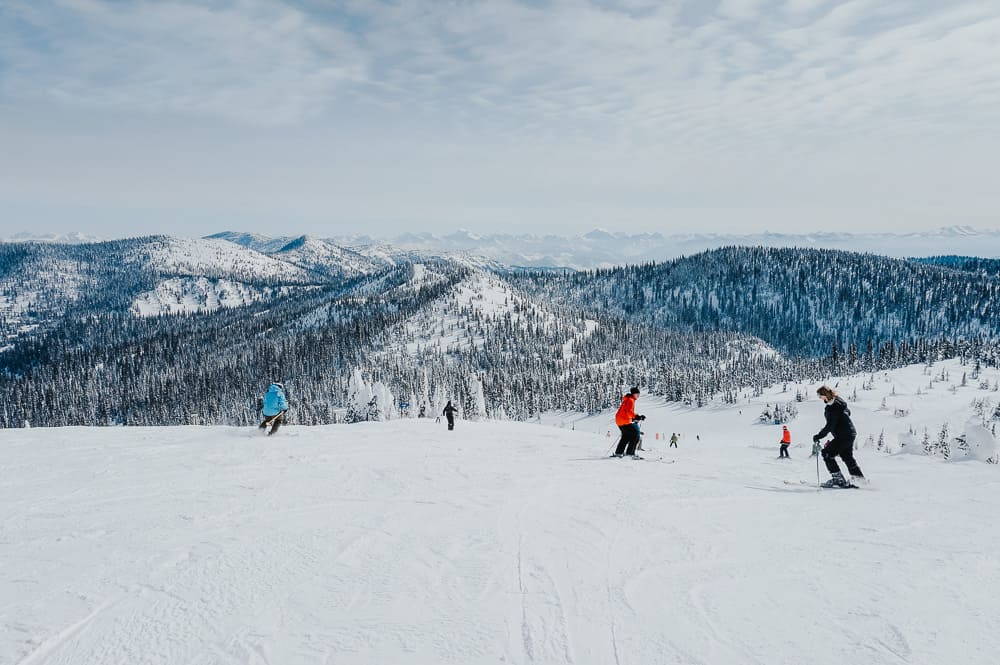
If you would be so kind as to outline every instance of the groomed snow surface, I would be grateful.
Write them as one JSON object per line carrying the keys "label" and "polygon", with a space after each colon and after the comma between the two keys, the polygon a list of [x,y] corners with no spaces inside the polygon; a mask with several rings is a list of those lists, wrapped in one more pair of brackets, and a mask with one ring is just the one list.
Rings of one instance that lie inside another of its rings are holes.
{"label": "groomed snow surface", "polygon": [[[869,489],[817,491],[796,482],[816,480],[808,445],[794,445],[790,462],[776,460],[778,428],[755,423],[766,395],[747,404],[686,409],[642,396],[638,411],[647,413],[646,461],[608,459],[607,417],[579,418],[564,428],[505,422],[458,422],[455,432],[430,419],[318,427],[287,426],[270,439],[254,430],[210,427],[29,429],[0,431],[0,664],[198,664],[397,663],[764,664],[995,663],[1000,649],[1000,532],[996,525],[1000,471],[995,465],[860,450],[858,459],[873,483]],[[821,405],[814,398],[802,403],[792,430],[803,443],[822,425]],[[966,404],[981,391],[943,391],[926,404]],[[670,449],[651,432],[682,430],[680,449]],[[855,413],[864,438],[870,413],[860,404]]]}

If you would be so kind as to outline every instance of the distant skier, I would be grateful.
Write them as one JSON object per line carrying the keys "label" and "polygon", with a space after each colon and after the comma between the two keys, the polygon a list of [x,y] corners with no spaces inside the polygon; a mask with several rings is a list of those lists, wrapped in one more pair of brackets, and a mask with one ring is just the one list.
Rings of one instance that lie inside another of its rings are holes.
{"label": "distant skier", "polygon": [[639,443],[639,430],[635,422],[645,420],[645,416],[635,414],[635,403],[640,393],[638,387],[632,387],[628,394],[623,396],[621,405],[616,414],[615,421],[621,432],[621,436],[614,455],[620,458],[627,454],[636,459],[641,459],[636,453],[636,448]]}
{"label": "distant skier", "polygon": [[787,427],[787,426],[782,425],[782,437],[780,443],[779,458],[790,458],[788,452],[788,448],[791,442],[791,434]]}
{"label": "distant skier", "polygon": [[849,487],[853,484],[844,478],[835,458],[839,455],[846,465],[853,481],[864,481],[864,476],[853,455],[856,432],[847,403],[830,388],[824,385],[817,389],[817,393],[826,405],[824,414],[826,421],[824,428],[812,438],[816,444],[827,434],[832,434],[834,438],[822,449],[822,456],[826,465],[832,476],[830,480],[822,484],[822,487]]}
{"label": "distant skier", "polygon": [[670,447],[678,448],[678,442],[679,438],[677,433],[672,433],[669,446]]}
{"label": "distant skier", "polygon": [[459,410],[455,407],[449,399],[442,413],[447,419],[448,423],[448,430],[454,430],[455,419],[455,415]]}
{"label": "distant skier", "polygon": [[263,430],[267,430],[268,435],[274,434],[278,430],[284,419],[284,417],[289,408],[283,384],[279,381],[271,384],[264,398],[262,410],[264,421],[260,424],[259,429]]}

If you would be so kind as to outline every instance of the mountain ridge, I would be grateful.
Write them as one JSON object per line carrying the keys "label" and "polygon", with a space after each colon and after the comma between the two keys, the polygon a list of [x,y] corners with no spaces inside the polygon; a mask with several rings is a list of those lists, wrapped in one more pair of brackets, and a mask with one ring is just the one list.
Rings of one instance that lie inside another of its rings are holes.
{"label": "mountain ridge", "polygon": [[[374,260],[352,277],[334,272],[340,257],[362,254],[301,236],[287,252],[313,247],[326,251],[330,271],[317,264],[306,269],[282,259],[282,252],[263,253],[219,239],[173,239],[162,236],[84,245],[0,244],[0,412],[9,424],[27,420],[42,425],[187,423],[186,396],[192,389],[205,404],[204,422],[245,424],[253,417],[250,396],[258,385],[283,377],[298,384],[302,422],[326,423],[351,395],[351,379],[359,372],[400,395],[421,390],[448,392],[470,409],[480,392],[515,420],[563,406],[590,413],[616,402],[621,386],[642,382],[668,399],[698,405],[714,395],[727,400],[789,378],[816,377],[838,368],[871,371],[960,354],[988,364],[998,362],[1000,279],[965,264],[930,265],[869,254],[814,249],[728,248],[663,262],[584,272],[516,269],[463,256],[430,255],[377,246]],[[87,398],[96,393],[105,397],[97,405]]]}
{"label": "mountain ridge", "polygon": [[[416,253],[424,256],[466,254],[490,261],[513,266],[589,269],[673,259],[729,245],[748,246],[822,248],[866,252],[901,258],[940,255],[944,249],[949,253],[984,258],[1000,258],[1000,230],[976,228],[964,225],[951,225],[929,231],[848,233],[837,231],[820,231],[804,233],[770,232],[742,233],[640,233],[614,232],[599,228],[575,235],[540,234],[478,233],[462,229],[442,234],[416,231],[402,233],[393,237],[377,238],[367,234],[337,235],[324,238],[308,237],[364,254],[371,247],[391,248],[395,260]],[[223,231],[205,237],[224,240],[267,254],[274,253],[303,236],[271,236],[237,231]],[[31,234],[19,234],[17,242],[31,241]]]}

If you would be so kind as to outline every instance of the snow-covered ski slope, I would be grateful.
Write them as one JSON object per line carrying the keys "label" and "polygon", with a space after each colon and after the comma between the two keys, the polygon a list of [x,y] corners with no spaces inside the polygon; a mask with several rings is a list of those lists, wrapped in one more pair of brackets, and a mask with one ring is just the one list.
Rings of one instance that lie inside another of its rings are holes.
{"label": "snow-covered ski slope", "polygon": [[[1000,532],[995,528],[1000,470],[996,465],[859,451],[859,462],[875,483],[861,492],[820,491],[784,483],[816,478],[807,445],[793,445],[791,461],[777,461],[777,426],[754,424],[761,407],[779,392],[731,405],[686,409],[641,396],[639,411],[646,413],[646,461],[606,459],[608,417],[548,416],[565,428],[516,423],[459,421],[455,432],[429,419],[306,428],[288,426],[273,438],[234,428],[82,428],[0,431],[4,454],[0,487],[0,662],[26,665],[96,663],[621,663],[889,664],[994,663],[1000,646]],[[908,397],[930,423],[950,413],[959,420],[972,397],[996,393],[968,387]],[[798,443],[821,425],[821,406],[811,395],[790,426]],[[898,394],[925,371],[917,366],[891,374]],[[875,418],[860,396],[854,412],[864,438]],[[670,449],[652,433],[682,431],[680,448]]]}

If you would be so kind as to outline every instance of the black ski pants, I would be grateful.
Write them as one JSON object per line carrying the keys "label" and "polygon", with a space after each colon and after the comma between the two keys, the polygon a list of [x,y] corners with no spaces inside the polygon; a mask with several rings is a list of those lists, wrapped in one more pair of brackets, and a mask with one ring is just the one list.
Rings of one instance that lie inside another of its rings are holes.
{"label": "black ski pants", "polygon": [[270,425],[270,430],[268,431],[268,435],[274,434],[279,428],[283,421],[284,415],[284,411],[274,416],[266,416],[259,427],[261,429],[267,429]]}
{"label": "black ski pants", "polygon": [[779,458],[786,458],[790,457],[788,451],[789,444],[781,443],[779,453]]}
{"label": "black ski pants", "polygon": [[823,459],[828,470],[831,474],[841,472],[835,457],[840,456],[846,465],[851,476],[862,477],[864,476],[853,455],[855,438],[846,438],[844,439],[835,439],[823,448],[822,455]]}
{"label": "black ski pants", "polygon": [[445,417],[447,417],[448,426],[448,430],[453,430],[454,428],[455,420],[453,415],[449,414]]}
{"label": "black ski pants", "polygon": [[632,423],[627,425],[620,425],[621,436],[615,452],[616,455],[634,455],[637,446],[639,442],[639,429]]}

